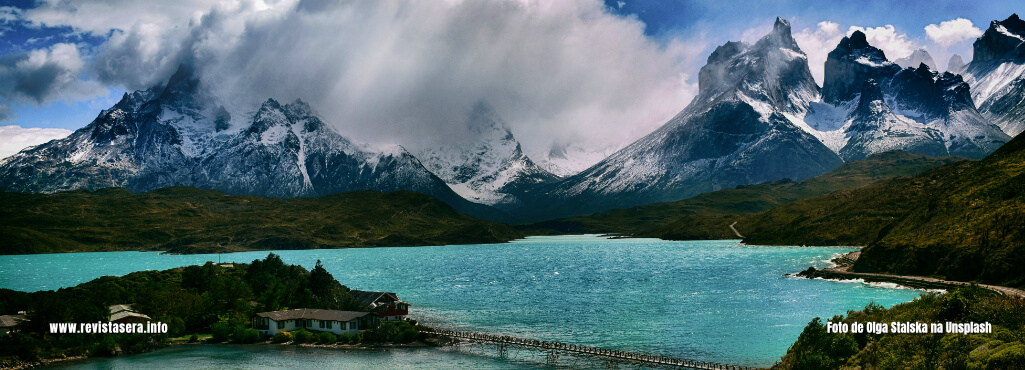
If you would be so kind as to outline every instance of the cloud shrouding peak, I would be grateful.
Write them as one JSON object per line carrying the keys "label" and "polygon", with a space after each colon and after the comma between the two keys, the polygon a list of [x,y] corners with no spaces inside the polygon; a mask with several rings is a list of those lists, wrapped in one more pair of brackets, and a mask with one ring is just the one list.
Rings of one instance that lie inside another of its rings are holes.
{"label": "cloud shrouding peak", "polygon": [[[547,2],[521,1],[287,1],[191,2],[150,7],[136,6],[131,0],[76,3],[75,9],[61,8],[64,2],[50,1],[26,16],[38,24],[69,25],[82,32],[111,33],[90,66],[99,80],[131,89],[145,88],[167,78],[181,62],[192,63],[204,82],[231,107],[254,107],[267,98],[288,101],[299,98],[308,102],[346,135],[373,142],[414,146],[460,134],[473,104],[483,100],[495,107],[528,151],[543,152],[553,140],[615,142],[634,139],[653,130],[685,106],[696,92],[685,74],[703,47],[680,42],[657,43],[643,35],[644,24],[635,19],[611,15],[601,2],[588,0]],[[102,17],[115,8],[121,18],[106,27]],[[100,18],[83,20],[82,14],[96,14]]]}
{"label": "cloud shrouding peak", "polygon": [[974,26],[973,22],[967,19],[961,18],[942,22],[939,25],[931,24],[925,27],[926,34],[932,41],[946,48],[952,45],[963,41],[972,40],[982,36],[983,32],[982,30]]}
{"label": "cloud shrouding peak", "polygon": [[865,34],[869,44],[884,51],[887,59],[891,61],[908,56],[920,47],[916,43],[909,39],[907,35],[902,33],[898,33],[893,25],[886,25],[878,27],[867,27],[851,26],[848,30],[847,35],[851,34],[855,31],[861,31]]}

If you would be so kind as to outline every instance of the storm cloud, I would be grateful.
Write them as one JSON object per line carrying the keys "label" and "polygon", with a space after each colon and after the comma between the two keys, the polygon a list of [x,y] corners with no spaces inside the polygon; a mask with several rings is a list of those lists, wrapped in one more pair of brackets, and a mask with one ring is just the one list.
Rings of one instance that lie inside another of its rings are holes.
{"label": "storm cloud", "polygon": [[[180,63],[193,63],[204,82],[233,110],[251,111],[267,97],[285,101],[304,99],[348,136],[381,144],[432,145],[463,132],[470,107],[482,100],[494,106],[529,153],[543,153],[551,142],[627,142],[652,131],[685,106],[697,91],[687,74],[704,46],[679,41],[659,44],[644,35],[643,22],[610,14],[601,2],[588,0],[547,2],[527,1],[295,1],[191,2],[186,6],[157,4],[152,10],[123,0],[76,3],[73,9],[61,8],[66,2],[47,2],[25,15],[35,23],[71,25],[77,31],[111,35],[89,66],[98,80],[130,89],[146,88],[168,77]],[[119,17],[104,27],[103,16],[123,4]]]}
{"label": "storm cloud", "polygon": [[47,49],[38,49],[31,52],[0,57],[0,123],[11,117],[9,105],[12,102],[28,102],[41,105],[57,100],[76,101],[98,96],[106,93],[106,89],[97,82],[80,79],[80,74],[86,63],[82,58],[77,47],[73,44],[59,43]]}

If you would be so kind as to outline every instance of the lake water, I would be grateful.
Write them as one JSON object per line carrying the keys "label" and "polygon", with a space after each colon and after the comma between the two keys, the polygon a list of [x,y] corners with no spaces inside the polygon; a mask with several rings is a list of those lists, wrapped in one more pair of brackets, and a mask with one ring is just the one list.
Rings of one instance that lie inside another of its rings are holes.
{"label": "lake water", "polygon": [[[412,304],[411,315],[424,322],[451,329],[487,332],[751,366],[769,366],[779,359],[813,317],[827,318],[874,302],[887,306],[912,300],[923,292],[852,283],[782,277],[810,266],[827,267],[829,258],[851,248],[744,246],[735,241],[696,241],[678,242],[649,239],[608,239],[596,236],[533,237],[506,244],[362,249],[275,251],[286,262],[312,268],[318,259],[341,283],[355,289],[392,291]],[[229,358],[233,367],[263,367],[268,353],[291,356],[295,353],[336,354],[318,357],[318,367],[339,367],[354,363],[384,367],[400,362],[418,363],[422,367],[516,368],[530,362],[469,355],[465,349],[431,349],[339,352],[335,350],[279,349],[275,346],[191,346],[118,359],[91,360],[81,366],[107,368],[144,366],[150,358],[175,367],[192,367],[191,362]],[[161,255],[155,252],[121,252],[0,256],[0,288],[31,291],[71,286],[105,275],[120,275],[139,270],[162,269],[220,260],[224,262],[247,262],[267,256],[266,251],[216,255]]]}

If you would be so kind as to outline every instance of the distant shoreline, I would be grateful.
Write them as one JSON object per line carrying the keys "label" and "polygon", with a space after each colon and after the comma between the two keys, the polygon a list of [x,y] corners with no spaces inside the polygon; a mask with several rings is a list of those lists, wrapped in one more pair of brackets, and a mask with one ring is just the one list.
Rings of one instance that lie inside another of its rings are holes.
{"label": "distant shoreline", "polygon": [[848,271],[860,255],[860,251],[855,251],[843,255],[832,260],[837,266],[824,269],[817,269],[810,267],[806,270],[790,275],[799,277],[844,280],[862,279],[866,282],[881,282],[892,283],[907,287],[921,289],[940,289],[947,290],[974,285],[1000,294],[1025,298],[1025,291],[1008,287],[938,279],[930,277],[907,275],[896,275],[873,273],[861,273]]}

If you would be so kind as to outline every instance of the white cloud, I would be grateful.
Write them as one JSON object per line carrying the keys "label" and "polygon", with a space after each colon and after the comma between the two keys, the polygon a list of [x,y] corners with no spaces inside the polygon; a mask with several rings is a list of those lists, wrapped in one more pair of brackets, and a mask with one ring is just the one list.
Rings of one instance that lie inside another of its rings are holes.
{"label": "white cloud", "polygon": [[5,23],[14,21],[18,19],[21,12],[20,9],[14,7],[8,6],[0,6],[0,23]]}
{"label": "white cloud", "polygon": [[823,21],[818,23],[816,29],[810,29],[806,28],[793,35],[798,44],[808,57],[809,67],[813,76],[818,84],[821,86],[824,80],[824,66],[828,53],[833,50],[844,36],[839,28],[839,24],[831,21]]}
{"label": "white cloud", "polygon": [[526,1],[449,2],[385,1],[239,1],[139,2],[126,0],[85,2],[71,6],[62,1],[49,0],[25,17],[40,25],[69,25],[82,32],[102,34],[116,28],[91,65],[100,80],[134,89],[147,87],[169,76],[181,61],[194,61],[205,83],[218,90],[230,105],[251,107],[270,97],[287,102],[299,97],[307,101],[345,134],[364,140],[415,146],[418,141],[444,138],[463,128],[467,112],[477,100],[488,100],[504,118],[527,151],[542,152],[553,139],[611,142],[631,141],[661,125],[690,101],[695,89],[680,77],[694,62],[703,46],[678,42],[662,46],[643,35],[644,24],[635,19],[615,16],[598,0],[544,2]]}
{"label": "white cloud", "polygon": [[866,34],[867,41],[873,46],[883,50],[888,60],[892,61],[896,59],[909,56],[912,52],[920,47],[916,43],[909,39],[906,34],[898,33],[893,25],[886,25],[879,27],[869,27],[851,26],[848,30],[847,35],[851,35],[854,31],[859,30]]}
{"label": "white cloud", "polygon": [[962,18],[956,19],[942,22],[939,25],[931,24],[925,27],[926,35],[933,41],[947,49],[952,45],[963,41],[975,39],[983,35],[983,31],[975,26],[970,20]]}
{"label": "white cloud", "polygon": [[56,139],[60,139],[66,137],[72,133],[72,131],[54,128],[25,128],[15,125],[0,126],[0,159],[13,155],[30,146],[38,145]]}

